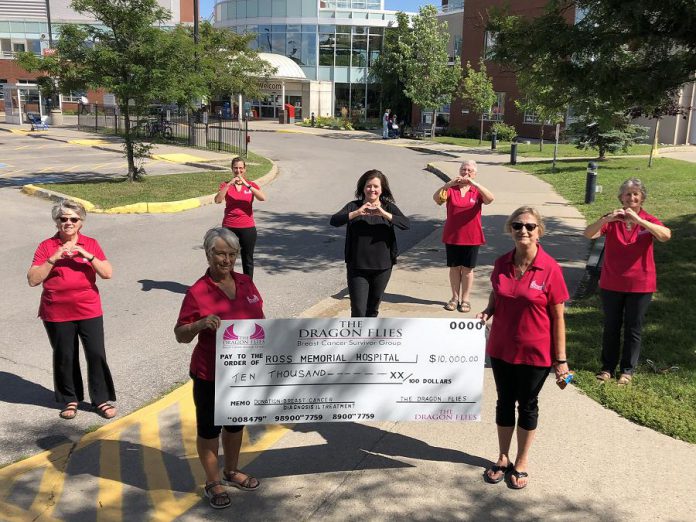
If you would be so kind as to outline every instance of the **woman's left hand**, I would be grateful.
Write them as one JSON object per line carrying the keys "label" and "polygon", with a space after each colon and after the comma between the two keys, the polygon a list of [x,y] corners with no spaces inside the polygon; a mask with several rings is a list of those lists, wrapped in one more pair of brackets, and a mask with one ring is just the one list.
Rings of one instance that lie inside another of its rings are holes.
{"label": "woman's left hand", "polygon": [[554,365],[554,369],[555,375],[557,380],[561,377],[569,373],[569,367],[566,361],[562,363],[555,363]]}
{"label": "woman's left hand", "polygon": [[629,221],[633,223],[639,223],[641,219],[638,215],[634,210],[630,208],[626,208],[625,210],[624,208],[624,217],[625,221]]}

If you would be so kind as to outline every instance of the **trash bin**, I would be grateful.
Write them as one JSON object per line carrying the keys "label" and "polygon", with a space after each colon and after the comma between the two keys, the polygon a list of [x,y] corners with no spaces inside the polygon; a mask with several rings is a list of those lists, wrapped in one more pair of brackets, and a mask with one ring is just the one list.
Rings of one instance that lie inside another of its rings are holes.
{"label": "trash bin", "polygon": [[199,123],[191,123],[189,126],[189,144],[194,147],[207,148],[207,129],[205,124]]}
{"label": "trash bin", "polygon": [[286,124],[287,123],[286,116],[286,111],[282,110],[278,110],[278,123],[282,124]]}
{"label": "trash bin", "polygon": [[50,112],[50,122],[51,126],[56,127],[62,126],[63,122],[63,115],[62,110],[58,109],[52,109]]}

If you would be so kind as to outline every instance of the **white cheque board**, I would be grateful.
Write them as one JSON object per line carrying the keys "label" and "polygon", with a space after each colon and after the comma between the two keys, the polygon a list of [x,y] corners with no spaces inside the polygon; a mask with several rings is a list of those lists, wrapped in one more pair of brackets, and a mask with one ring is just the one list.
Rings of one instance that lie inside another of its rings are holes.
{"label": "white cheque board", "polygon": [[342,318],[338,319],[288,319],[223,321],[217,332],[215,396],[215,423],[219,425],[357,421],[368,420],[421,421],[479,421],[480,417],[483,382],[485,339],[484,325],[480,321],[427,318]]}

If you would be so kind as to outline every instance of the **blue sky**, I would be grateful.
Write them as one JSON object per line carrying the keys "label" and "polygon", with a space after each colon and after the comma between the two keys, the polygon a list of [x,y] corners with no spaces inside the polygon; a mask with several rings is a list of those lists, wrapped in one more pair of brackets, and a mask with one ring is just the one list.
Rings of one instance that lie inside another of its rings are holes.
{"label": "blue sky", "polygon": [[[436,6],[439,6],[442,2],[434,0],[429,1],[427,0],[385,0],[385,8],[391,10],[411,11],[416,12],[419,6],[431,3]],[[199,0],[201,17],[206,18],[212,14],[216,0]]]}

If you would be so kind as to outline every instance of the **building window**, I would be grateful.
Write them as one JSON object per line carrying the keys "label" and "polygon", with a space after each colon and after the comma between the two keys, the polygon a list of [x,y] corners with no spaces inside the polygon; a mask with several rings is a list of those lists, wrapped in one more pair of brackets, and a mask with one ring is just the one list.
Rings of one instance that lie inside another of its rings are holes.
{"label": "building window", "polygon": [[7,84],[7,79],[0,78],[0,100],[4,100],[4,85]]}
{"label": "building window", "polygon": [[537,114],[535,112],[531,111],[525,110],[523,119],[523,123],[528,124],[539,124],[539,118]]}
{"label": "building window", "polygon": [[21,43],[13,42],[12,45],[12,49],[14,53],[25,52],[26,50],[26,45],[25,43]]}
{"label": "building window", "polygon": [[483,114],[483,119],[489,121],[504,121],[505,96],[506,92],[496,92],[497,99],[489,112]]}
{"label": "building window", "polygon": [[333,33],[319,33],[319,65],[324,66],[333,66],[334,62],[334,55],[335,37]]}
{"label": "building window", "polygon": [[492,58],[493,50],[498,35],[490,31],[486,31],[484,35],[484,49],[483,56],[485,60],[489,60]]}
{"label": "building window", "polygon": [[84,91],[78,91],[76,92],[72,91],[67,94],[68,95],[63,95],[62,100],[63,102],[74,103],[78,103],[80,99],[80,97],[86,94]]}

